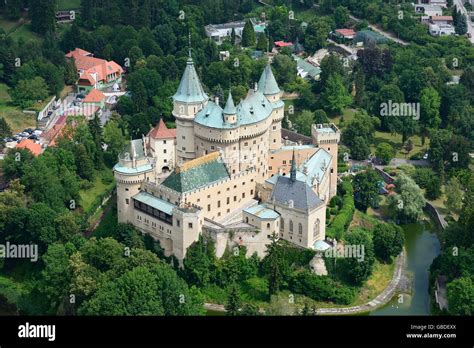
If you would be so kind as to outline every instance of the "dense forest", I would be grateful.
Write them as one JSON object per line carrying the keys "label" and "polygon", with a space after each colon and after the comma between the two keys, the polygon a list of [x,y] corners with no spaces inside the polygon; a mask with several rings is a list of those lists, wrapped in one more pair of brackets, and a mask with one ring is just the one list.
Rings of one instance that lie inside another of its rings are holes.
{"label": "dense forest", "polygon": [[[37,264],[14,260],[2,260],[2,275],[10,298],[22,312],[29,314],[134,314],[173,315],[202,314],[203,297],[198,287],[229,288],[230,313],[259,314],[255,306],[243,306],[242,312],[237,311],[238,294],[234,284],[252,279],[265,279],[268,285],[263,299],[267,301],[280,290],[313,296],[313,300],[347,304],[354,300],[359,286],[370,277],[375,259],[386,261],[397,255],[403,241],[396,225],[374,226],[376,232],[361,228],[345,236],[356,207],[361,212],[378,205],[372,171],[356,177],[352,183],[343,183],[330,207],[338,214],[328,229],[331,236],[366,245],[371,254],[363,264],[346,264],[347,272],[330,270],[330,276],[318,278],[303,269],[313,255],[306,252],[298,253],[283,245],[271,244],[266,259],[244,258],[245,251],[229,252],[220,261],[215,258],[212,247],[201,240],[191,248],[183,272],[171,258],[165,258],[159,245],[125,225],[119,225],[113,235],[106,238],[85,238],[88,217],[80,205],[79,191],[89,188],[97,178],[106,185],[114,181],[110,171],[119,153],[130,138],[139,138],[162,118],[173,127],[171,95],[175,92],[188,57],[191,41],[191,54],[207,92],[225,101],[230,88],[237,103],[258,80],[267,59],[252,59],[252,51],[272,49],[275,41],[283,40],[301,44],[309,55],[329,45],[327,40],[332,30],[348,26],[361,30],[373,23],[407,41],[409,45],[368,42],[355,61],[346,62],[331,54],[321,62],[322,73],[319,82],[298,78],[291,50],[282,49],[271,65],[281,88],[298,95],[284,122],[285,126],[309,136],[312,122],[322,123],[340,116],[349,108],[356,110],[353,119],[339,123],[343,143],[353,159],[364,160],[373,152],[376,132],[401,136],[401,146],[410,154],[412,138],[419,137],[428,150],[432,169],[412,171],[411,178],[399,177],[399,197],[422,188],[427,199],[440,198],[442,185],[454,193],[449,204],[459,216],[459,221],[452,221],[443,239],[443,253],[433,266],[433,274],[449,274],[448,294],[453,314],[472,315],[474,308],[473,262],[474,184],[469,155],[474,145],[474,47],[462,36],[432,38],[405,1],[359,0],[325,0],[316,8],[313,1],[272,1],[272,6],[264,7],[252,0],[126,0],[82,0],[76,19],[72,24],[56,24],[54,16],[57,5],[55,0],[10,0],[0,4],[0,14],[10,21],[27,20],[35,39],[14,39],[0,28],[0,82],[8,86],[14,106],[25,110],[37,101],[60,95],[66,85],[73,85],[77,79],[76,68],[63,55],[78,46],[99,57],[115,61],[125,68],[128,96],[121,97],[111,120],[102,128],[97,118],[87,122],[79,117],[70,119],[66,132],[55,147],[49,147],[39,158],[24,150],[8,154],[2,164],[3,172],[11,187],[0,194],[0,242],[37,243],[43,256]],[[204,25],[251,18],[269,20],[266,34],[246,36],[239,45],[229,39],[219,47],[205,35]],[[421,104],[420,120],[403,117],[382,117],[379,106],[387,100]],[[425,201],[421,192],[413,215],[410,204],[396,215],[397,221],[415,222]],[[395,145],[383,143],[377,146],[377,155],[388,163],[395,155]],[[10,126],[0,117],[0,139],[11,134]],[[230,51],[230,59],[223,61],[218,58],[221,50]],[[393,243],[386,245],[377,234],[391,237]],[[453,75],[460,76],[459,84],[449,83]],[[130,293],[138,291],[133,302],[129,302]],[[424,154],[417,152],[409,157],[418,159]],[[350,14],[361,19],[357,23]]]}

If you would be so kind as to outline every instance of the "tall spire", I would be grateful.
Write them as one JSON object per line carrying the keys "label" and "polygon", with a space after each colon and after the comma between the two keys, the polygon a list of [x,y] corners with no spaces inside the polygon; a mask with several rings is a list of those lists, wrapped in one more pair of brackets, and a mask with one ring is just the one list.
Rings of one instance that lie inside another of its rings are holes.
{"label": "tall spire", "polygon": [[295,152],[293,148],[293,150],[292,161],[290,173],[290,181],[292,182],[296,182],[296,167]]}
{"label": "tall spire", "polygon": [[270,63],[268,62],[262,74],[258,83],[258,89],[265,95],[273,95],[281,92],[280,91],[280,90],[271,68]]}
{"label": "tall spire", "polygon": [[227,101],[224,108],[223,113],[226,115],[235,115],[237,112],[232,96],[231,91],[229,88],[229,93]]}
{"label": "tall spire", "polygon": [[191,33],[189,30],[188,35],[188,44],[189,42],[188,49],[189,59],[192,59],[192,55],[191,46],[192,48],[191,41]]}
{"label": "tall spire", "polygon": [[[191,46],[189,46],[189,56],[186,67],[180,82],[177,92],[173,96],[173,100],[178,102],[187,103],[199,103],[207,101],[208,97],[203,88],[197,73],[195,69],[194,63],[191,56]],[[189,40],[191,40],[191,34],[189,34]]]}

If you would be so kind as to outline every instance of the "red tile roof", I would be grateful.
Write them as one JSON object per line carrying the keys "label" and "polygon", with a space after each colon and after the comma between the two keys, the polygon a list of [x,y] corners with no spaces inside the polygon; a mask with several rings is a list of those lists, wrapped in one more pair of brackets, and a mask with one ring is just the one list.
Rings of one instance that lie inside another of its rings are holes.
{"label": "red tile roof", "polygon": [[166,125],[163,120],[164,119],[160,119],[159,123],[148,133],[148,137],[149,136],[154,139],[172,139],[176,138],[176,129],[168,129]]}
{"label": "red tile roof", "polygon": [[453,21],[453,17],[451,16],[431,16],[431,20],[438,21]]}
{"label": "red tile roof", "polygon": [[23,139],[21,142],[16,145],[16,148],[23,148],[27,149],[35,156],[37,156],[41,154],[42,150],[41,146],[33,141],[29,139]]}
{"label": "red tile roof", "polygon": [[100,91],[94,88],[85,98],[83,101],[83,103],[98,103],[100,102],[106,98],[104,94]]}
{"label": "red tile roof", "polygon": [[336,32],[346,37],[353,36],[356,34],[355,30],[351,29],[336,29]]}
{"label": "red tile roof", "polygon": [[286,47],[291,46],[294,44],[290,42],[278,41],[277,41],[273,43],[275,44],[273,45],[280,47]]}
{"label": "red tile roof", "polygon": [[106,60],[93,57],[91,53],[81,49],[77,48],[73,51],[69,52],[66,56],[68,58],[74,58],[76,67],[80,73],[80,79],[89,81],[91,85],[95,84],[95,81],[106,81],[108,75],[115,73],[121,75],[124,71],[121,66],[113,61],[106,61]]}

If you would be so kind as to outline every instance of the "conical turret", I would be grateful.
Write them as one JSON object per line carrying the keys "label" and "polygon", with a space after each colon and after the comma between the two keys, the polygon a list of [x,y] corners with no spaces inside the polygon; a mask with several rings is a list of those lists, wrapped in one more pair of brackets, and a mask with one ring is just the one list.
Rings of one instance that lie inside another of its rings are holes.
{"label": "conical turret", "polygon": [[271,68],[270,64],[268,63],[265,68],[262,74],[258,83],[258,90],[262,92],[265,95],[274,95],[280,93],[280,90]]}
{"label": "conical turret", "polygon": [[195,69],[193,61],[191,57],[187,60],[187,64],[179,85],[178,89],[173,98],[174,102],[189,103],[197,103],[204,102],[208,100],[208,96],[204,91],[201,83],[197,73]]}

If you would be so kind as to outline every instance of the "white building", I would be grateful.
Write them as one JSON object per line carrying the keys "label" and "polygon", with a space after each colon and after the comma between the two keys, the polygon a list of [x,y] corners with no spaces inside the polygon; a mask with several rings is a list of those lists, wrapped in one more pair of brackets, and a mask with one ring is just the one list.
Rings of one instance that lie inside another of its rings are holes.
{"label": "white building", "polygon": [[453,35],[455,34],[455,30],[454,26],[447,24],[430,24],[429,27],[429,31],[432,36],[446,36]]}

